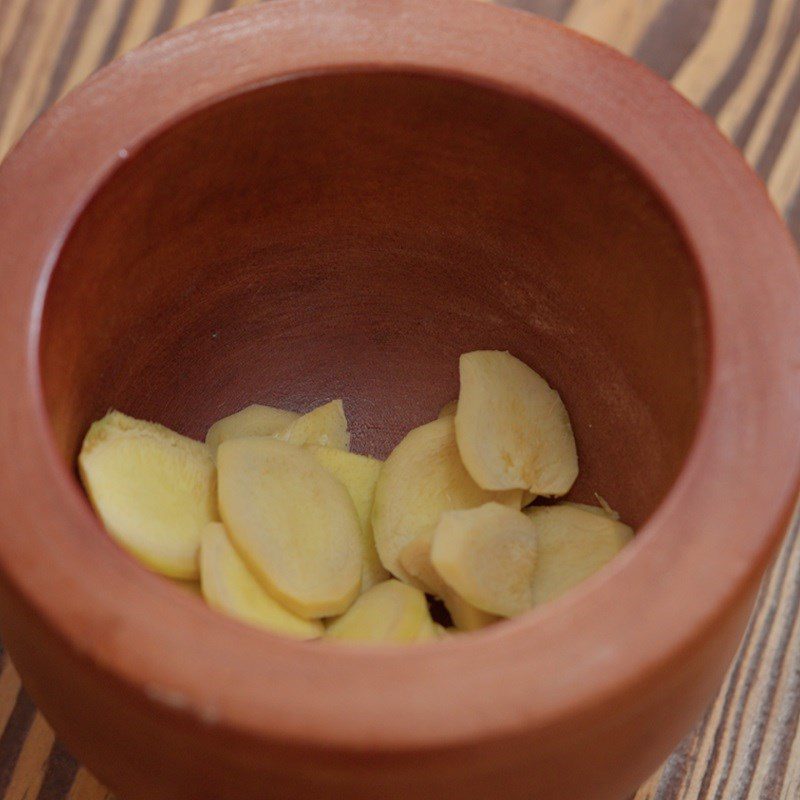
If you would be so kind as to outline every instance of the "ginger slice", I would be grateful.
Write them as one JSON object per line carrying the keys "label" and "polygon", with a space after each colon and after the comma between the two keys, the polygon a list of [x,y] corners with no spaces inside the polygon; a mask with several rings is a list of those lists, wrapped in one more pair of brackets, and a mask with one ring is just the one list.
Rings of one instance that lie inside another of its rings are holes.
{"label": "ginger slice", "polygon": [[615,511],[606,503],[597,506],[575,502],[564,502],[559,505],[568,506],[591,513],[609,518],[613,520],[620,520],[619,514]]}
{"label": "ginger slice", "polygon": [[308,449],[323,468],[344,485],[353,500],[361,528],[362,542],[362,560],[361,592],[366,591],[374,585],[388,579],[389,575],[380,561],[375,545],[371,520],[371,514],[377,480],[382,466],[382,462],[370,457],[332,448],[315,445],[307,445]]}
{"label": "ginger slice", "polygon": [[344,612],[358,594],[361,579],[362,561],[361,531],[354,505],[345,487],[328,473],[306,449],[275,439],[260,437],[226,440],[218,449],[219,506],[223,522],[235,546],[257,578],[271,595],[288,609],[305,618],[333,616]]}
{"label": "ginger slice", "polygon": [[584,580],[611,560],[633,537],[633,530],[628,526],[610,517],[601,509],[586,509],[569,504],[561,504],[553,506],[533,507],[524,511],[535,525],[539,539],[538,559],[532,582],[533,604],[540,604],[556,598]]}
{"label": "ginger slice", "polygon": [[537,495],[526,490],[522,490],[522,495],[521,504],[520,508],[525,508],[531,504],[537,499]]}
{"label": "ginger slice", "polygon": [[194,581],[198,576],[198,554],[202,530],[208,522],[218,519],[216,505],[216,480],[214,464],[206,445],[176,433],[161,425],[135,419],[113,410],[91,426],[84,440],[78,461],[80,475],[90,501],[108,533],[125,549],[152,570],[172,578]]}
{"label": "ginger slice", "polygon": [[[202,598],[203,597],[200,582],[197,580],[192,580],[170,579],[170,582],[175,586],[181,590]],[[210,525],[217,523],[208,523]],[[201,547],[202,545],[202,538],[201,540]]]}
{"label": "ginger slice", "polygon": [[521,488],[538,495],[561,496],[569,490],[578,475],[578,462],[575,442],[567,412],[559,395],[532,369],[508,353],[499,351],[476,351],[460,356],[460,391],[455,421],[458,448],[465,467],[478,485],[489,490]]}
{"label": "ginger slice", "polygon": [[405,643],[419,641],[421,637],[429,638],[433,635],[432,624],[425,596],[420,590],[396,580],[390,579],[374,586],[358,598],[348,611],[329,625],[326,631],[326,637],[344,640],[392,643]]}
{"label": "ginger slice", "polygon": [[528,506],[536,499],[537,495],[522,489],[512,489],[510,490],[495,492],[495,500],[499,503],[513,509],[520,510]]}
{"label": "ginger slice", "polygon": [[233,414],[219,420],[210,427],[205,438],[206,443],[214,457],[220,443],[225,440],[255,436],[272,436],[286,429],[294,420],[298,419],[300,415],[295,412],[263,405],[253,404]]}
{"label": "ginger slice", "polygon": [[445,630],[431,619],[431,622],[422,626],[418,635],[414,641],[419,642],[434,641],[442,638],[443,634],[441,634],[439,629]]}
{"label": "ginger slice", "polygon": [[439,411],[438,418],[449,416],[454,416],[457,410],[458,402],[457,400],[452,400],[443,406]]}
{"label": "ginger slice", "polygon": [[405,571],[427,592],[441,599],[447,609],[456,628],[466,631],[477,630],[497,621],[499,617],[488,613],[471,605],[443,580],[433,565],[430,557],[433,534],[433,530],[428,530],[406,545],[400,555],[400,562]]}
{"label": "ginger slice", "polygon": [[350,435],[347,428],[347,420],[344,413],[342,399],[337,399],[318,407],[290,422],[288,426],[275,434],[275,438],[297,445],[314,444],[349,451]]}
{"label": "ginger slice", "polygon": [[415,641],[418,642],[434,641],[443,639],[448,637],[452,634],[448,629],[430,619],[432,623],[422,628],[420,634]]}
{"label": "ginger slice", "polygon": [[534,604],[531,585],[537,558],[537,534],[535,526],[525,514],[497,503],[488,503],[480,507],[461,511],[452,511],[442,514],[433,536],[430,554],[431,563],[442,579],[468,603],[488,613],[506,617],[516,616],[529,609]]}
{"label": "ginger slice", "polygon": [[200,565],[202,595],[211,607],[251,625],[279,634],[304,639],[318,638],[325,629],[320,621],[301,618],[283,607],[267,593],[252,574],[234,548],[223,525],[219,523],[211,523],[205,528],[201,542]]}
{"label": "ginger slice", "polygon": [[[483,489],[474,482],[462,464],[456,444],[453,417],[443,417],[412,430],[397,446],[384,463],[377,482],[372,513],[372,521],[376,547],[382,563],[394,575],[410,583],[409,576],[400,564],[399,554],[406,545],[426,530],[436,525],[443,511],[474,507],[498,498],[498,494]],[[518,494],[513,500],[517,509],[521,501]]]}
{"label": "ginger slice", "polygon": [[350,438],[342,401],[338,399],[322,405],[303,415],[294,412],[262,405],[252,405],[213,424],[206,435],[206,442],[215,457],[220,442],[232,439],[262,436],[276,438],[298,445],[313,444],[348,450]]}
{"label": "ginger slice", "polygon": [[[530,504],[536,499],[536,495],[524,490],[510,490],[505,499],[500,501],[512,507],[516,506],[516,499],[517,495],[512,492],[519,492],[520,501],[517,507],[522,508]],[[458,400],[452,400],[443,406],[439,411],[438,418],[447,417],[449,416],[454,417],[457,411],[458,404]]]}
{"label": "ginger slice", "polygon": [[607,501],[599,494],[595,492],[595,497],[599,505],[605,513],[613,519],[617,520],[621,519],[619,513],[613,509]]}
{"label": "ginger slice", "polygon": [[[525,490],[515,489],[506,493],[498,500],[511,507],[523,508],[529,505],[536,499],[536,495]],[[457,411],[458,404],[458,400],[452,400],[443,406],[439,411],[438,418],[447,417],[454,417]]]}

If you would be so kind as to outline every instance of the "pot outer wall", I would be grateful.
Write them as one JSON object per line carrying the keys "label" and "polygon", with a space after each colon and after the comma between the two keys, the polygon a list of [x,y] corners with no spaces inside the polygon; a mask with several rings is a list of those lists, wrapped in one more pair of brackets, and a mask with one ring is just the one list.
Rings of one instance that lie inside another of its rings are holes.
{"label": "pot outer wall", "polygon": [[468,743],[459,748],[401,753],[354,752],[252,738],[182,713],[179,698],[149,697],[85,662],[74,650],[43,624],[41,618],[5,585],[0,588],[0,612],[5,640],[30,694],[72,753],[123,800],[264,800],[314,800],[325,797],[353,800],[394,799],[439,800],[447,795],[472,800],[500,797],[513,800],[622,800],[632,795],[700,716],[720,684],[752,611],[758,587],[757,583],[714,625],[713,632],[689,652],[680,651],[621,694],[604,698],[584,714],[566,720],[551,729]]}

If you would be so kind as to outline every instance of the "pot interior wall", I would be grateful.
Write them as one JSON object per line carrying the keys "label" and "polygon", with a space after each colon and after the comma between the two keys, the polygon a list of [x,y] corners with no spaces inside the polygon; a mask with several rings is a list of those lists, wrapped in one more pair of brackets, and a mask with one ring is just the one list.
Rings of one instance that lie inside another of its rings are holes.
{"label": "pot interior wall", "polygon": [[699,417],[706,367],[703,298],[695,267],[676,225],[643,178],[590,132],[529,100],[460,81],[424,75],[365,72],[290,79],[227,99],[180,122],[128,157],[92,199],[66,241],[48,288],[41,337],[42,385],[57,444],[71,465],[87,426],[112,406],[201,438],[212,421],[254,401],[302,410],[341,395],[351,422],[354,450],[384,457],[408,429],[435,417],[440,406],[457,395],[458,354],[475,348],[506,348],[538,370],[560,391],[572,416],[583,471],[573,496],[588,500],[598,491],[634,525],[641,524],[670,487],[688,450]]}

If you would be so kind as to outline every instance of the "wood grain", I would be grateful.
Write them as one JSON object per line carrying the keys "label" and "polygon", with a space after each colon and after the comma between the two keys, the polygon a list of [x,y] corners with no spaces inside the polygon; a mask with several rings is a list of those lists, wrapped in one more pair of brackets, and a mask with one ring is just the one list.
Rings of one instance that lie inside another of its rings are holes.
{"label": "wood grain", "polygon": [[[537,12],[561,21],[629,53],[669,79],[690,100],[710,112],[761,175],[797,238],[800,228],[800,0],[503,0],[503,4]],[[739,652],[713,706],[668,761],[637,793],[636,800],[800,800],[800,543],[796,516],[781,552],[763,586],[756,609]],[[251,4],[256,0],[0,0],[0,156],[5,153],[40,112],[105,62],[157,34],[226,8]],[[0,796],[17,800],[105,800],[111,796],[92,776],[73,762],[25,695],[13,667],[3,655],[0,690]]]}

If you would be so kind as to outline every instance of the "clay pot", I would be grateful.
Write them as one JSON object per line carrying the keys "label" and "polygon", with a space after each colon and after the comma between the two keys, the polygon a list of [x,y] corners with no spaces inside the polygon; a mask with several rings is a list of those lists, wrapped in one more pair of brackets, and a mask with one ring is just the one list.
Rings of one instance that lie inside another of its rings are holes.
{"label": "clay pot", "polygon": [[[793,244],[755,176],[709,122],[648,71],[608,49],[533,16],[457,0],[272,2],[214,18],[161,38],[103,70],[37,122],[0,173],[0,262],[2,266],[0,457],[0,609],[3,637],[32,696],[73,753],[125,800],[352,798],[618,800],[634,790],[679,741],[713,696],[744,628],[761,575],[780,539],[797,483],[800,457],[800,274]],[[408,428],[431,418],[457,391],[457,355],[473,348],[507,348],[540,370],[563,394],[577,433],[582,472],[573,496],[588,501],[596,490],[638,528],[638,538],[609,567],[557,602],[489,630],[430,645],[360,649],[280,640],[224,618],[130,560],[100,529],[74,475],[75,454],[88,424],[111,406],[200,437],[213,420],[255,400],[302,410],[341,395],[353,424],[355,450],[384,456]]]}

